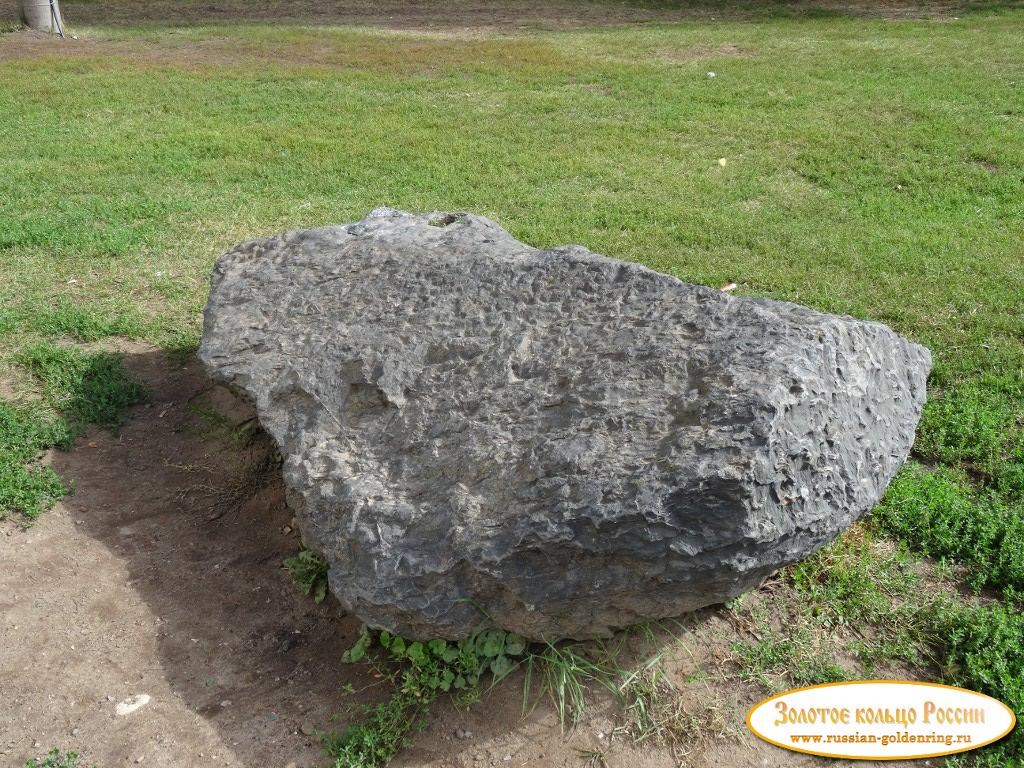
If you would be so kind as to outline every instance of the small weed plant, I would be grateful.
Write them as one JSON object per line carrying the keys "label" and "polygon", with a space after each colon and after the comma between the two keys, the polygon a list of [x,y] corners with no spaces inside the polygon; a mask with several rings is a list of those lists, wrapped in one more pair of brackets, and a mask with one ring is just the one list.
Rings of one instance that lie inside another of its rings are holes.
{"label": "small weed plant", "polygon": [[304,549],[294,556],[285,560],[283,564],[303,594],[312,597],[317,604],[321,603],[326,597],[328,590],[328,564],[324,559],[310,550]]}
{"label": "small weed plant", "polygon": [[620,646],[610,648],[600,643],[529,643],[516,634],[497,629],[483,629],[468,638],[456,641],[437,639],[428,642],[410,641],[385,631],[373,632],[364,626],[356,643],[344,656],[345,662],[369,662],[392,683],[392,695],[384,702],[365,708],[363,720],[325,738],[325,748],[334,760],[334,768],[378,768],[387,764],[426,723],[427,707],[442,695],[452,696],[457,705],[470,706],[518,669],[523,669],[523,713],[549,698],[562,726],[572,728],[582,720],[593,688],[610,693],[621,709],[622,722],[615,731],[637,742],[646,741],[675,747],[694,737],[704,726],[721,726],[714,707],[701,707],[689,712],[665,675],[660,653],[630,669],[619,663]]}
{"label": "small weed plant", "polygon": [[385,631],[374,633],[364,626],[357,641],[344,657],[347,662],[371,661],[393,684],[393,691],[389,699],[366,710],[363,721],[325,739],[325,748],[334,761],[335,768],[375,768],[386,765],[406,745],[413,734],[425,724],[426,710],[441,695],[452,695],[458,704],[469,705],[479,699],[481,686],[489,677],[492,686],[504,679],[522,662],[527,651],[526,641],[517,635],[499,630],[485,630],[459,641],[433,640],[426,642],[410,641]]}
{"label": "small weed plant", "polygon": [[73,751],[63,752],[57,748],[52,748],[44,758],[30,759],[24,763],[24,768],[79,768],[79,754]]}

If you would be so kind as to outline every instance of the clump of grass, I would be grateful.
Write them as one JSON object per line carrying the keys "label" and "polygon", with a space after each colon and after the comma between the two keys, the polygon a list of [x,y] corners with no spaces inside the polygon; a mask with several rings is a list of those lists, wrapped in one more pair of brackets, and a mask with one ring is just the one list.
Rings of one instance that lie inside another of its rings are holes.
{"label": "clump of grass", "polygon": [[[663,669],[663,651],[636,663],[623,663],[622,644],[584,643],[538,643],[525,660],[524,709],[545,697],[549,699],[562,726],[574,727],[582,721],[594,688],[609,692],[621,710],[621,722],[613,733],[626,735],[635,742],[650,742],[674,748],[707,737],[711,731],[724,731],[717,708],[712,705],[699,705],[691,710]],[[653,642],[654,629],[648,623],[626,631]],[[537,696],[533,695],[535,677],[539,680]],[[699,723],[710,726],[702,730]]]}
{"label": "clump of grass", "polygon": [[[795,590],[783,590],[750,610],[755,640],[733,643],[733,652],[742,676],[773,692],[794,686],[840,681],[861,676],[874,676],[877,664],[899,660],[921,664],[927,655],[924,612],[929,604],[921,599],[921,579],[908,552],[900,546],[875,536],[869,528],[859,524],[806,560],[786,571],[786,579]],[[852,655],[847,668],[833,661],[838,655]],[[733,612],[746,611],[740,604]]]}
{"label": "clump of grass", "polygon": [[727,736],[731,730],[727,714],[716,697],[703,695],[693,696],[671,689],[664,691],[652,688],[646,699],[639,696],[635,698],[635,702],[645,701],[645,722],[635,718],[636,706],[630,706],[625,710],[626,724],[613,733],[624,732],[637,743],[648,741],[671,748],[674,753],[689,751],[695,745]]}
{"label": "clump of grass", "polygon": [[1024,591],[1024,520],[1019,505],[1009,502],[993,491],[975,488],[961,470],[942,467],[932,470],[912,463],[891,484],[882,503],[874,512],[874,520],[881,529],[905,541],[920,552],[938,558],[947,558],[966,565],[970,571],[969,582],[976,588],[987,586]]}
{"label": "clump of grass", "polygon": [[53,445],[66,444],[69,440],[67,425],[62,420],[31,406],[0,401],[0,518],[11,512],[21,513],[28,522],[34,520],[65,494],[65,488],[61,480],[51,468],[38,465],[37,460],[44,451]]}
{"label": "clump of grass", "polygon": [[295,555],[285,560],[283,565],[303,593],[313,598],[316,603],[321,603],[326,597],[328,590],[328,564],[322,557],[307,549],[303,549]]}
{"label": "clump of grass", "polygon": [[820,619],[825,626],[854,625],[864,622],[876,622],[892,614],[894,596],[907,594],[917,586],[919,578],[912,568],[912,561],[904,550],[876,538],[862,526],[855,526],[839,538],[792,568],[790,575],[797,589],[805,596],[814,616]]}
{"label": "clump of grass", "polygon": [[[915,663],[921,660],[921,647],[915,638],[919,623],[921,577],[915,569],[913,559],[903,546],[879,538],[866,526],[855,526],[838,539],[792,569],[790,574],[805,609],[817,625],[828,631],[843,630],[856,635],[847,647],[862,665],[865,674],[873,674],[876,664],[883,661],[903,660]],[[870,637],[864,636],[863,630],[869,627]]]}
{"label": "clump of grass", "polygon": [[926,460],[965,468],[1006,494],[1024,495],[1021,468],[1024,463],[1024,373],[1011,374],[989,374],[961,382],[925,404],[914,450]]}
{"label": "clump of grass", "polygon": [[324,749],[334,762],[334,768],[380,768],[387,765],[400,751],[408,745],[413,734],[424,727],[425,721],[423,716],[428,702],[408,700],[405,696],[393,695],[381,703],[367,708],[365,720],[350,726],[340,734],[332,734],[324,737]]}
{"label": "clump of grass", "polygon": [[535,675],[540,677],[539,694],[548,696],[563,727],[567,724],[573,727],[579,723],[585,713],[588,687],[596,683],[614,692],[615,671],[609,662],[594,660],[587,655],[583,645],[576,643],[559,644],[545,643],[540,649],[530,654],[526,662],[526,676],[524,686],[524,707],[528,705],[533,689]]}
{"label": "clump of grass", "polygon": [[42,343],[25,348],[15,357],[16,361],[30,372],[40,384],[46,402],[61,415],[67,426],[66,436],[58,446],[66,448],[90,424],[111,427],[119,426],[125,409],[146,399],[147,392],[144,386],[124,368],[120,355],[108,352],[86,352],[78,348]]}
{"label": "clump of grass", "polygon": [[795,686],[803,686],[829,682],[839,682],[850,679],[849,672],[832,660],[831,647],[822,644],[821,638],[814,633],[807,624],[802,623],[789,630],[775,630],[764,624],[759,627],[758,634],[760,638],[754,642],[735,641],[731,649],[741,669],[741,677],[774,692]]}
{"label": "clump of grass", "polygon": [[[947,682],[991,695],[1009,706],[1020,718],[1024,713],[1024,614],[1018,605],[983,605],[944,601],[936,606],[932,620],[932,636],[944,653],[943,673]],[[1007,768],[1024,766],[1024,732],[1019,726],[1006,738],[970,756],[970,764],[992,768]]]}
{"label": "clump of grass", "polygon": [[30,523],[66,493],[62,482],[52,470],[37,464],[38,456],[51,447],[68,448],[76,437],[91,423],[111,427],[118,425],[125,408],[146,398],[146,389],[124,369],[119,356],[104,352],[88,353],[76,348],[39,344],[25,348],[15,359],[34,376],[42,391],[43,399],[37,403],[13,403],[0,400],[0,515],[18,513]]}
{"label": "clump of grass", "polygon": [[624,734],[637,744],[646,742],[675,749],[686,749],[707,739],[723,736],[728,730],[726,719],[717,699],[687,690],[684,694],[673,685],[662,664],[663,654],[658,653],[631,671],[619,670],[614,693],[622,709],[622,724],[614,728],[613,735]]}

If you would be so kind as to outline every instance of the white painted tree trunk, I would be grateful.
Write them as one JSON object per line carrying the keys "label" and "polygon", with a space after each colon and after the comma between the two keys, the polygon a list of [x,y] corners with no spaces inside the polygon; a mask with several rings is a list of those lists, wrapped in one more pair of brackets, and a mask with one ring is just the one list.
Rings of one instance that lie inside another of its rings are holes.
{"label": "white painted tree trunk", "polygon": [[60,15],[58,0],[53,0],[52,7],[49,0],[19,0],[19,6],[21,18],[28,27],[34,30],[56,33],[63,29],[63,21]]}

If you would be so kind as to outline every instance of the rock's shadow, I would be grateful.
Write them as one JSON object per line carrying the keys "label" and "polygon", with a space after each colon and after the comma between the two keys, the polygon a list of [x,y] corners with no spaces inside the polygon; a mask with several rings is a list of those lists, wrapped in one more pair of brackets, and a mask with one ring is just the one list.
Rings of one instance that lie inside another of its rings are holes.
{"label": "rock's shadow", "polygon": [[299,547],[267,437],[251,426],[252,413],[224,389],[212,385],[195,359],[176,367],[158,352],[129,354],[124,362],[151,387],[150,403],[133,410],[116,434],[98,429],[79,441],[73,451],[55,455],[54,468],[76,487],[65,503],[83,531],[109,547],[127,566],[131,584],[158,619],[158,659],[173,690],[189,708],[213,725],[243,764],[252,766],[285,765],[291,759],[322,762],[323,756],[310,728],[331,728],[331,716],[345,705],[344,686],[364,687],[370,680],[365,668],[341,663],[342,654],[358,633],[359,621],[343,615],[331,598],[320,606],[300,594],[280,564]]}
{"label": "rock's shadow", "polygon": [[[194,357],[179,365],[143,345],[124,344],[126,366],[146,382],[151,394],[148,404],[134,408],[116,433],[97,429],[80,439],[73,451],[55,454],[53,467],[76,488],[64,503],[79,530],[107,547],[126,567],[130,586],[156,618],[156,657],[153,662],[176,698],[210,727],[232,752],[232,764],[263,768],[322,765],[327,762],[314,729],[341,730],[358,705],[379,701],[389,692],[386,683],[365,664],[345,665],[341,657],[359,633],[359,619],[344,616],[331,596],[321,606],[301,594],[280,564],[300,548],[269,438],[255,427],[254,412],[222,387],[212,384]],[[429,727],[396,762],[396,766],[579,765],[579,748],[602,747],[596,734],[615,725],[603,704],[587,729],[565,734],[545,702],[523,716],[523,676],[519,673],[467,711],[442,700],[433,706]],[[665,751],[636,750],[621,757],[645,768],[674,764]],[[161,764],[190,765],[205,762],[179,743],[180,752]],[[709,611],[687,618],[688,623],[708,624]],[[125,743],[115,751],[129,753],[139,745]],[[456,738],[462,731],[472,731],[472,738]],[[190,721],[176,724],[188,731]]]}

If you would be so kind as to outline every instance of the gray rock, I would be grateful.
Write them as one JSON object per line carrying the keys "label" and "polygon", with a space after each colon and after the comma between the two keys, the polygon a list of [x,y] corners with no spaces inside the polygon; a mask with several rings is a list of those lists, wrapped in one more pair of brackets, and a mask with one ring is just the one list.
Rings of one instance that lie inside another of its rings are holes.
{"label": "gray rock", "polygon": [[489,219],[461,214],[416,215],[380,208],[356,224],[289,233],[240,245],[215,266],[200,355],[214,377],[247,394],[282,452],[284,479],[306,543],[328,559],[330,588],[343,605],[371,625],[415,638],[462,637],[487,621],[531,638],[593,637],[626,625],[719,603],[753,587],[778,568],[806,557],[872,508],[908,455],[924,399],[930,352],[877,323],[824,314],[792,303],[733,297],[570,245],[543,251],[522,244]]}

